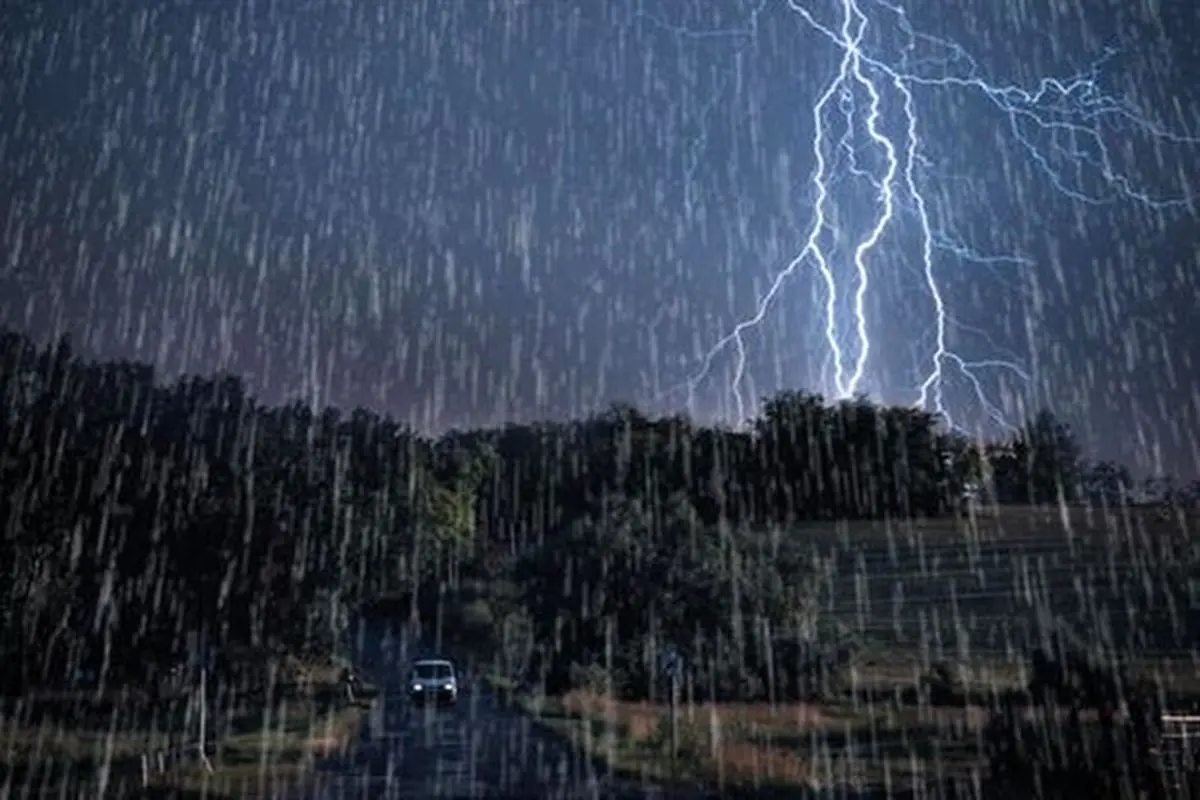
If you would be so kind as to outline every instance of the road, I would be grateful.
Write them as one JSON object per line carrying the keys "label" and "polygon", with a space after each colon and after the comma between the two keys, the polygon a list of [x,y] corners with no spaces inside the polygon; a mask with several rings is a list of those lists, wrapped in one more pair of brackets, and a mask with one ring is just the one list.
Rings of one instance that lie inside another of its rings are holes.
{"label": "road", "polygon": [[407,668],[413,659],[438,656],[432,648],[408,648],[402,638],[384,635],[375,653],[364,653],[364,660],[373,665],[370,676],[381,688],[358,743],[344,759],[319,766],[299,796],[316,800],[340,800],[344,798],[548,798],[654,798],[662,795],[649,787],[617,785],[577,748],[524,714],[505,705],[480,682],[460,674],[461,696],[455,708],[427,709],[414,706],[407,697]]}
{"label": "road", "polygon": [[389,690],[377,699],[360,743],[344,762],[319,769],[307,798],[424,798],[447,797],[479,798],[521,794],[536,797],[598,797],[599,780],[587,759],[544,731],[529,719],[500,706],[490,694],[471,686],[456,708],[424,710],[411,706],[402,690]]}

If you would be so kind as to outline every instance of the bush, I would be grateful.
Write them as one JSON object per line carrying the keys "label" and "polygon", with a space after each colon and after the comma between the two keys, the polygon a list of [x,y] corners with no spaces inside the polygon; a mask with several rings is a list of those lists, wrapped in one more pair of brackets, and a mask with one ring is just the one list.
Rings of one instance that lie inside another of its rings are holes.
{"label": "bush", "polygon": [[464,605],[460,614],[460,620],[464,637],[469,640],[485,640],[490,644],[494,643],[496,631],[495,616],[489,603],[482,599],[476,599]]}
{"label": "bush", "polygon": [[[1161,744],[1159,688],[1151,682],[1130,680],[1111,664],[1071,651],[1056,661],[1043,650],[1033,652],[1030,688],[1033,706],[1005,701],[990,723],[985,738],[991,784],[1009,796],[1031,796],[1051,798],[1095,797],[1101,798],[1130,796],[1130,786],[1149,794],[1150,798],[1166,797],[1161,765],[1156,756]],[[1113,714],[1118,697],[1125,700],[1129,713],[1125,720]],[[1100,711],[1099,724],[1085,721],[1079,711]],[[1065,713],[1059,702],[1070,703],[1070,710]]]}
{"label": "bush", "polygon": [[922,685],[929,703],[934,706],[963,705],[967,698],[967,679],[966,670],[963,665],[940,661],[933,664],[929,672],[922,679]]}
{"label": "bush", "polygon": [[621,696],[626,693],[628,681],[627,677],[620,668],[614,668],[611,672],[602,665],[598,664],[585,664],[573,663],[569,668],[570,682],[570,688],[577,689],[600,695],[608,695]]}

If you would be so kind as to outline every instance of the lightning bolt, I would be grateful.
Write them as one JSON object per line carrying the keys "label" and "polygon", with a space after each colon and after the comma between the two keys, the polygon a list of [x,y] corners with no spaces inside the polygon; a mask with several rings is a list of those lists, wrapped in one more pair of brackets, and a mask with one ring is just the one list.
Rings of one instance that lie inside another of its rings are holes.
{"label": "lightning bolt", "polygon": [[[919,88],[976,92],[993,105],[1016,142],[1057,190],[1080,203],[1095,205],[1127,200],[1162,209],[1190,206],[1192,197],[1154,198],[1118,169],[1104,137],[1104,124],[1120,124],[1165,141],[1195,145],[1200,139],[1173,132],[1143,116],[1135,107],[1104,92],[1099,79],[1101,67],[1117,53],[1110,49],[1084,73],[1064,78],[1044,78],[1031,88],[986,81],[978,65],[960,45],[915,31],[903,8],[885,0],[830,0],[841,13],[838,25],[825,24],[801,0],[782,0],[809,28],[835,45],[840,55],[837,67],[812,106],[813,216],[801,251],[777,273],[751,313],[716,342],[686,385],[690,402],[719,355],[733,349],[734,368],[731,388],[739,423],[748,418],[743,389],[747,363],[746,334],[763,323],[788,280],[808,265],[814,268],[825,293],[822,326],[836,400],[861,394],[871,354],[870,317],[866,305],[878,243],[902,215],[913,218],[921,243],[917,276],[932,305],[932,334],[927,336],[926,370],[915,391],[915,406],[936,412],[953,428],[944,393],[948,373],[957,372],[972,388],[984,412],[998,424],[1008,425],[1001,410],[988,398],[981,377],[984,370],[1004,370],[1029,383],[1033,376],[1019,358],[968,359],[950,349],[950,329],[971,330],[951,315],[938,275],[938,252],[989,268],[1030,266],[1030,259],[1018,254],[982,254],[934,223],[923,189],[923,177],[931,164],[921,153],[921,133],[915,93]],[[865,181],[873,191],[874,221],[853,247],[850,269],[840,266],[828,238],[841,234],[832,221],[833,192],[850,179]],[[863,44],[869,27],[878,17],[898,28],[911,42],[897,60],[888,61]],[[849,323],[841,312],[847,271],[849,275]],[[903,133],[885,133],[885,114],[899,121]],[[1084,188],[1083,169],[1099,177],[1098,188]],[[909,60],[918,44],[933,51],[928,58]],[[836,137],[834,124],[840,119],[845,131]],[[865,133],[865,144],[856,144],[855,133]],[[864,6],[879,16],[874,19],[863,11]]]}

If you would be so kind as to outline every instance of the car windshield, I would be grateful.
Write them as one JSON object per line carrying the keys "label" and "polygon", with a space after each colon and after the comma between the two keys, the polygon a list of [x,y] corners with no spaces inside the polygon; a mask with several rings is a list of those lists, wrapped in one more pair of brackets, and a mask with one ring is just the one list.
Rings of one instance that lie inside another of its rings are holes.
{"label": "car windshield", "polygon": [[413,672],[413,678],[420,680],[450,680],[453,676],[453,672],[449,664],[441,663],[423,663],[415,665]]}

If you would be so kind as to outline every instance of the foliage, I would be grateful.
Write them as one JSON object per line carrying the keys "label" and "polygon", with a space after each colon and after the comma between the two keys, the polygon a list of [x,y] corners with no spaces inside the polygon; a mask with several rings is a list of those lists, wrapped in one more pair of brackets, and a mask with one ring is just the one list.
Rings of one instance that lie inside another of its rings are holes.
{"label": "foliage", "polygon": [[75,355],[67,338],[42,349],[17,334],[0,333],[0,626],[0,660],[9,688],[68,681],[83,667],[119,684],[178,661],[187,632],[203,631],[223,647],[338,649],[353,611],[381,598],[403,599],[425,626],[564,687],[606,669],[627,694],[661,694],[658,653],[669,642],[685,656],[690,691],[699,696],[809,695],[830,692],[858,645],[820,616],[832,578],[809,544],[786,533],[802,520],[927,517],[956,512],[957,494],[968,481],[992,480],[998,497],[1056,502],[1073,495],[1082,478],[1071,431],[1044,412],[1007,443],[971,443],[942,430],[936,417],[916,409],[878,407],[861,398],[836,404],[803,392],[780,393],[745,430],[700,425],[681,415],[653,418],[624,405],[581,420],[537,423],[431,437],[376,412],[261,405],[239,378],[223,375],[159,384],[152,367],[134,362],[88,363]]}
{"label": "foliage", "polygon": [[1120,667],[1091,653],[1063,648],[1034,650],[1030,666],[1030,706],[1010,698],[993,719],[986,733],[990,782],[1009,797],[1073,798],[1078,797],[1113,798],[1135,796],[1167,798],[1165,777],[1158,755],[1162,748],[1161,701],[1159,688],[1151,682],[1131,679]]}
{"label": "foliage", "polygon": [[928,702],[934,706],[962,705],[966,700],[967,682],[962,665],[939,661],[932,665],[928,674],[923,677],[923,685],[928,695]]}

